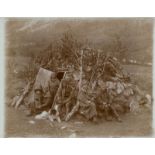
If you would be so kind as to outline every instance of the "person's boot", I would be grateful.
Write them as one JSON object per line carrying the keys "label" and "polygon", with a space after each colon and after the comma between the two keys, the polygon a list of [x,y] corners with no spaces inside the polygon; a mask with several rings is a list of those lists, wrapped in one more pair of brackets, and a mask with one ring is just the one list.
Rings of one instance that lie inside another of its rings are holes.
{"label": "person's boot", "polygon": [[120,117],[118,117],[115,119],[119,122],[123,122],[122,121]]}
{"label": "person's boot", "polygon": [[32,115],[31,111],[26,111],[26,115],[27,117],[32,116]]}
{"label": "person's boot", "polygon": [[98,123],[98,119],[97,116],[95,116],[92,118],[92,122],[97,123]]}
{"label": "person's boot", "polygon": [[26,112],[26,116],[29,117],[34,115],[33,111],[31,110],[27,110]]}
{"label": "person's boot", "polygon": [[113,120],[112,116],[109,115],[108,110],[109,109],[105,109],[105,120],[108,121],[112,121]]}
{"label": "person's boot", "polygon": [[116,110],[114,106],[111,106],[112,113],[114,117],[115,117],[118,122],[122,122],[122,120],[121,120],[119,115]]}
{"label": "person's boot", "polygon": [[105,117],[106,121],[112,121],[113,120],[112,116],[107,116]]}

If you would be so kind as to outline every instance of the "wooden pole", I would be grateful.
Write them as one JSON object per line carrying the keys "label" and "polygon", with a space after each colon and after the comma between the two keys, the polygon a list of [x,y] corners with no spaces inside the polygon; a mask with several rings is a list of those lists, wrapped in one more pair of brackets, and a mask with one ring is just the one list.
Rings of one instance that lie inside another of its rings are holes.
{"label": "wooden pole", "polygon": [[62,82],[65,77],[67,72],[65,72],[62,79],[61,80],[61,81],[58,88],[55,96],[54,97],[53,103],[51,109],[49,110],[52,110],[54,108],[56,101],[58,94],[59,96],[59,91],[61,90],[62,86]]}

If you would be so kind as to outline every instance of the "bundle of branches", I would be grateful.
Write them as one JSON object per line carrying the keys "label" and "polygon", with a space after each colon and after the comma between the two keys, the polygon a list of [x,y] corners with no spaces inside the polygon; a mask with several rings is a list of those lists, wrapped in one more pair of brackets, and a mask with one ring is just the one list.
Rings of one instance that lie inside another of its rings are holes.
{"label": "bundle of branches", "polygon": [[18,77],[19,78],[26,81],[26,82],[33,81],[34,81],[37,74],[38,73],[38,69],[39,69],[37,65],[36,67],[36,63],[35,65],[32,61],[32,63],[25,66],[24,65],[24,69],[19,72]]}
{"label": "bundle of branches", "polygon": [[[119,118],[119,114],[117,110],[123,109],[123,112],[130,111],[134,111],[138,110],[140,101],[144,96],[144,95],[137,86],[133,84],[129,75],[129,74],[124,73],[123,69],[121,65],[115,57],[113,57],[105,55],[103,51],[87,48],[82,50],[81,55],[81,61],[80,66],[81,64],[80,77],[81,75],[80,81],[80,85],[79,94],[77,98],[77,102],[70,112],[66,118],[66,122],[67,121],[78,111],[82,111],[79,109],[87,108],[86,113],[82,112],[83,114],[85,113],[86,117],[89,115],[89,117],[95,115],[96,117],[97,113],[97,109],[102,111],[105,107],[109,107],[110,111],[112,111],[117,119],[120,120]],[[94,114],[90,114],[93,111]],[[89,107],[93,107],[92,109]],[[89,114],[88,113],[89,110]]]}
{"label": "bundle of branches", "polygon": [[35,63],[39,64],[42,67],[53,71],[57,70],[61,68],[62,69],[63,67],[63,69],[72,67],[76,69],[79,69],[80,63],[79,65],[80,53],[80,49],[82,45],[82,44],[77,41],[70,32],[66,32],[66,34],[65,32],[59,42],[55,42],[50,44],[44,51],[41,52],[40,51],[38,56],[36,56],[35,61]]}

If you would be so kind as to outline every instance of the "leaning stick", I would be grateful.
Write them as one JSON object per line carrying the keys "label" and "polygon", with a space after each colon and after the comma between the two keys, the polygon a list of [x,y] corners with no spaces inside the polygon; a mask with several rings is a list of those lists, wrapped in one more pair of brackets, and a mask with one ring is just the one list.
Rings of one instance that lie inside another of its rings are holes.
{"label": "leaning stick", "polygon": [[67,72],[65,72],[62,79],[61,80],[61,81],[58,88],[55,96],[53,102],[51,109],[52,110],[54,108],[56,101],[58,94],[59,96],[59,91],[61,90],[62,86],[62,82],[65,77]]}
{"label": "leaning stick", "polygon": [[22,95],[20,96],[15,105],[15,109],[17,109],[22,103],[24,99],[27,95],[31,89],[32,88],[32,84],[35,82],[33,81],[34,82],[30,82],[26,85],[25,89]]}

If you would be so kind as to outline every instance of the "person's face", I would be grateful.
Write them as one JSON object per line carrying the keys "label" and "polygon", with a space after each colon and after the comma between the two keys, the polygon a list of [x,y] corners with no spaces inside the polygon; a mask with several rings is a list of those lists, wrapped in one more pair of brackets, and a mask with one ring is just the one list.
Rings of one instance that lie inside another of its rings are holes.
{"label": "person's face", "polygon": [[40,90],[36,90],[38,91],[35,91],[36,96],[37,95],[41,95],[42,94]]}
{"label": "person's face", "polygon": [[62,86],[65,87],[66,87],[69,81],[66,79],[62,81]]}
{"label": "person's face", "polygon": [[55,79],[56,78],[56,74],[54,72],[51,76],[51,79]]}

